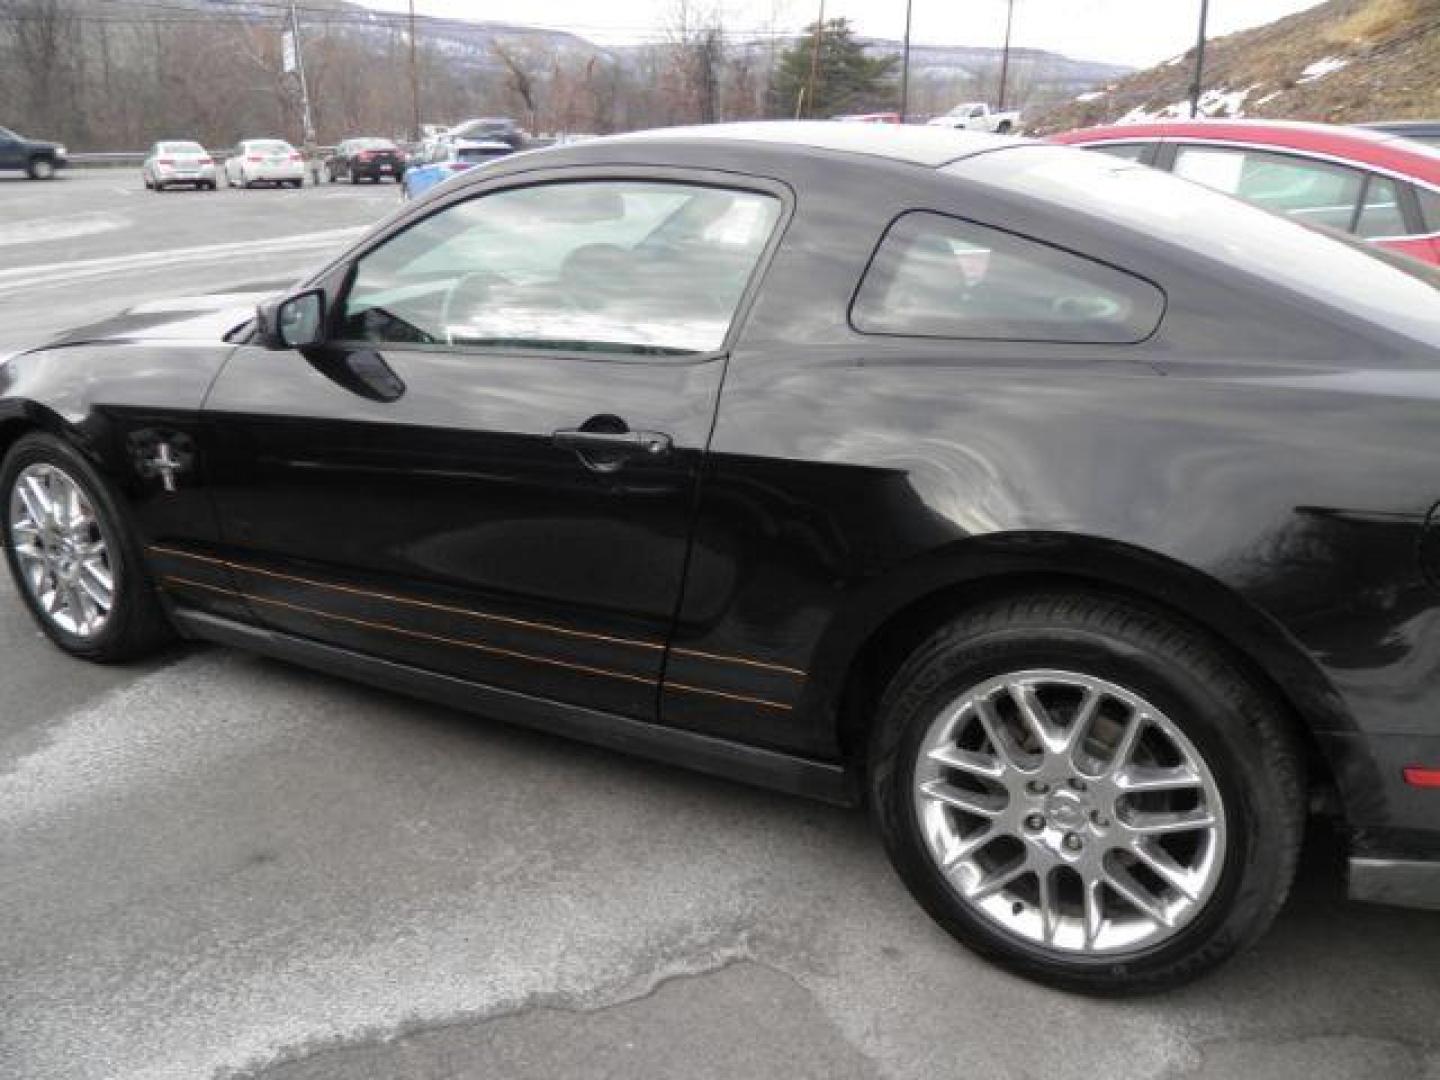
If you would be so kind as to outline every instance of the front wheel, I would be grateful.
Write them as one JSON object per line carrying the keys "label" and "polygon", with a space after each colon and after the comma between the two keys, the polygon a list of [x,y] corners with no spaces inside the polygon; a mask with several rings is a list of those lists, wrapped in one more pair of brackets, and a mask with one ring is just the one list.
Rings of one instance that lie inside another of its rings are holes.
{"label": "front wheel", "polygon": [[1303,806],[1300,760],[1286,718],[1264,688],[1201,634],[1141,605],[1099,595],[1058,593],[1023,597],[977,609],[936,633],[911,656],[886,691],[871,744],[871,802],[892,861],[912,892],[937,922],[964,944],[1021,974],[1069,990],[1115,994],[1153,991],[1193,979],[1261,936],[1288,893],[1299,849]]}
{"label": "front wheel", "polygon": [[0,493],[3,497],[6,559],[20,594],[44,632],[68,654],[105,663],[136,658],[157,650],[172,634],[141,558],[140,549],[115,498],[93,466],[67,444],[51,435],[36,433],[21,437],[0,465]]}
{"label": "front wheel", "polygon": [[55,175],[55,164],[50,158],[42,157],[35,157],[29,163],[27,171],[30,178],[36,180],[51,180]]}

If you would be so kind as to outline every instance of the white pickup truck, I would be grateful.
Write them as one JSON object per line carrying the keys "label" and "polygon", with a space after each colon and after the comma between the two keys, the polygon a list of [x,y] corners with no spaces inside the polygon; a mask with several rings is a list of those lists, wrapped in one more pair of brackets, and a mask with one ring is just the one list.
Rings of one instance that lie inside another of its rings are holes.
{"label": "white pickup truck", "polygon": [[944,115],[928,120],[929,125],[1006,134],[1018,129],[1020,124],[1020,112],[1016,110],[998,112],[991,110],[987,103],[980,102],[966,102],[957,105]]}

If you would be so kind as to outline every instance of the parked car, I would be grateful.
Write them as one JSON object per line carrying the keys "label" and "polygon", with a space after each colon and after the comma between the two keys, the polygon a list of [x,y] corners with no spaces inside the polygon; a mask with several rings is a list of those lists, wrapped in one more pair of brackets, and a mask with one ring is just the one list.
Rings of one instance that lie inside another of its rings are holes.
{"label": "parked car", "polygon": [[446,141],[499,141],[507,143],[513,149],[522,149],[525,143],[525,136],[516,120],[506,117],[489,117],[466,120],[449,129],[443,137]]}
{"label": "parked car", "polygon": [[0,171],[24,171],[32,179],[44,180],[53,178],[57,170],[67,165],[67,150],[62,144],[27,138],[0,126]]}
{"label": "parked car", "polygon": [[944,115],[935,117],[928,121],[928,125],[958,129],[1006,134],[1019,130],[1021,114],[1018,110],[994,111],[985,102],[966,102],[957,105]]}
{"label": "parked car", "polygon": [[1394,903],[1440,903],[1440,412],[1440,277],[1423,265],[1322,233],[1163,173],[1068,148],[954,131],[827,123],[714,126],[602,139],[495,161],[406,206],[301,284],[246,311],[232,292],[118,317],[6,359],[0,384],[4,548],[22,600],[60,649],[105,662],[151,653],[173,633],[240,646],[482,713],[837,803],[868,802],[899,875],[947,932],[1018,972],[1078,991],[1146,991],[1191,979],[1261,936],[1287,897],[1309,808],[1335,813],[1349,848],[1351,895]]}
{"label": "parked car", "polygon": [[217,186],[215,162],[211,156],[199,143],[192,141],[162,141],[152,145],[142,166],[142,177],[146,188],[161,193],[168,187],[181,185],[214,191]]}
{"label": "parked car", "polygon": [[1440,120],[1427,121],[1423,120],[1405,120],[1366,123],[1359,126],[1369,129],[1418,141],[1434,147],[1440,147]]}
{"label": "parked car", "polygon": [[1440,152],[1395,135],[1322,124],[1276,121],[1208,120],[1112,126],[1074,131],[1053,136],[1054,140],[1157,167],[1300,220],[1344,232],[1433,264],[1440,264]]}
{"label": "parked car", "polygon": [[347,139],[337,146],[325,165],[327,178],[332,183],[344,177],[356,184],[364,180],[378,183],[381,179],[394,178],[398,183],[406,168],[406,156],[396,143],[388,139],[369,137]]}
{"label": "parked car", "polygon": [[304,184],[305,164],[302,154],[286,141],[274,139],[256,139],[242,142],[224,164],[226,182],[232,187],[247,189],[260,184],[300,187]]}
{"label": "parked car", "polygon": [[412,199],[452,176],[515,152],[509,144],[497,141],[440,143],[431,148],[428,157],[407,169],[402,180],[402,199]]}

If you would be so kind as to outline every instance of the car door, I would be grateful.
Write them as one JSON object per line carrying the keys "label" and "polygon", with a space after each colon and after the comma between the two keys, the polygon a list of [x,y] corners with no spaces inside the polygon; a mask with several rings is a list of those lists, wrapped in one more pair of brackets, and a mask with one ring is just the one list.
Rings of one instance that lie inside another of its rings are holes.
{"label": "car door", "polygon": [[25,167],[24,155],[21,151],[21,143],[18,137],[7,129],[0,128],[0,169],[16,169]]}
{"label": "car door", "polygon": [[784,189],[766,181],[677,172],[586,176],[571,171],[497,181],[453,196],[359,252],[336,293],[328,344],[299,352],[242,345],[217,381],[206,404],[206,456],[229,565],[256,618],[278,630],[462,678],[641,718],[654,718],[666,643],[680,596],[698,470],[709,437],[731,337],[787,211]]}

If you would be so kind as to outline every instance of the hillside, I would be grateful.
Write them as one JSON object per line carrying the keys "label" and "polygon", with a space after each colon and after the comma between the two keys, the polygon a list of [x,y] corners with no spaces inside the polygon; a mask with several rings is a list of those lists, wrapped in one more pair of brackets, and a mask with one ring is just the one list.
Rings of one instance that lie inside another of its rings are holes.
{"label": "hillside", "polygon": [[[1207,45],[1201,109],[1205,116],[1303,119],[1340,123],[1399,118],[1440,118],[1440,0],[1331,0],[1317,7],[1258,28],[1210,41]],[[1036,135],[1106,123],[1188,117],[1194,51],[1079,96],[1064,105],[1029,118],[1029,129]]]}

